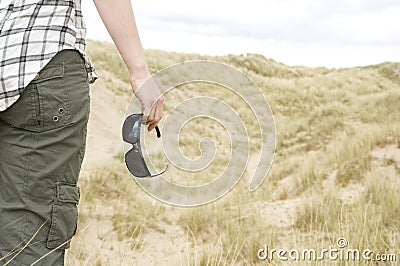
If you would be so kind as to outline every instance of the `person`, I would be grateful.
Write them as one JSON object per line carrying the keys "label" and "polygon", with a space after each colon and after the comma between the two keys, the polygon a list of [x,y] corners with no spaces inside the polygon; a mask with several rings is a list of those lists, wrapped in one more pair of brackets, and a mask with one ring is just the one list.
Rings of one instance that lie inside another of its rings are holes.
{"label": "person", "polygon": [[[85,148],[86,133],[89,111],[89,83],[98,78],[93,66],[85,51],[85,27],[81,10],[81,0],[0,0],[0,205],[0,265],[63,265],[65,250],[70,246],[70,242],[77,229],[77,206],[80,195],[77,183]],[[164,99],[156,85],[141,92],[140,87],[142,83],[151,77],[138,33],[130,0],[94,0],[95,5],[130,73],[130,81],[133,91],[140,101],[145,118],[143,122],[148,125],[148,131],[156,127],[162,117]]]}

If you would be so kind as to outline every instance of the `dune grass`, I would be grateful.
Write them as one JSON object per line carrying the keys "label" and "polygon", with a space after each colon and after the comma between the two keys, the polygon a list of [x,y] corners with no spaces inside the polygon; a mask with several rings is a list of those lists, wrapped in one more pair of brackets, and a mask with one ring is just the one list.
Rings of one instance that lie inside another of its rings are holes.
{"label": "dune grass", "polygon": [[[247,74],[258,84],[269,100],[275,119],[277,134],[277,146],[275,160],[267,179],[257,191],[251,194],[246,191],[249,174],[225,197],[218,201],[198,208],[177,208],[164,205],[150,198],[132,180],[121,161],[122,155],[117,153],[115,161],[102,168],[94,169],[81,179],[83,199],[80,206],[82,225],[93,218],[109,220],[118,242],[130,241],[135,244],[129,252],[137,261],[148,243],[144,240],[147,234],[154,232],[174,237],[170,230],[177,227],[183,232],[183,248],[176,250],[182,265],[258,265],[257,252],[265,243],[272,247],[321,249],[334,245],[339,237],[344,237],[352,248],[370,249],[376,252],[400,254],[399,241],[399,207],[400,163],[396,157],[372,158],[373,149],[395,146],[400,153],[400,63],[385,63],[374,66],[344,69],[309,68],[300,66],[291,67],[255,54],[214,57],[149,50],[146,54],[153,73],[169,65],[187,60],[200,59],[215,60],[233,65]],[[201,95],[223,98],[240,113],[251,138],[251,155],[256,154],[260,138],[254,118],[245,105],[235,96],[212,87],[199,89],[188,86],[170,95],[171,101],[166,103],[166,112],[178,102],[189,97]],[[110,71],[119,81],[128,84],[127,74],[120,58],[111,44],[89,42],[89,53],[99,72]],[[272,223],[263,213],[275,201],[289,201],[296,199],[301,203],[290,210],[295,216],[294,222],[284,227]],[[194,142],[203,136],[213,136],[212,123],[207,127],[203,127],[198,123],[186,129],[180,140],[184,155],[195,157],[199,155],[198,149],[192,149]],[[81,262],[91,254],[86,254],[85,248],[75,244],[69,254],[70,261]],[[214,169],[223,169],[229,147],[226,143],[221,146],[222,159],[215,161]],[[109,265],[107,261],[96,253],[86,265]],[[184,180],[188,177],[176,171],[176,181]],[[194,185],[209,180],[196,175]],[[84,240],[84,231],[76,237],[74,244]],[[347,203],[345,193],[354,194],[355,199]],[[100,214],[103,206],[113,206],[105,209],[108,214]],[[213,126],[216,131],[223,133],[223,127]],[[271,264],[287,264],[274,260]],[[105,80],[106,85],[116,81]],[[256,159],[251,157],[249,165]],[[219,172],[211,171],[207,176]],[[118,265],[124,259],[119,258]]]}

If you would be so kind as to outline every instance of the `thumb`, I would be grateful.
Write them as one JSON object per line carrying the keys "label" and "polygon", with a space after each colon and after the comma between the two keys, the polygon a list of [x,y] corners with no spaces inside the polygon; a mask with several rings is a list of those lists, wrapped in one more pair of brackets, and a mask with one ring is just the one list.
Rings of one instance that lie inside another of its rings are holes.
{"label": "thumb", "polygon": [[146,123],[151,111],[151,106],[148,105],[144,106],[142,104],[142,111],[143,115],[142,120],[142,124],[146,124]]}

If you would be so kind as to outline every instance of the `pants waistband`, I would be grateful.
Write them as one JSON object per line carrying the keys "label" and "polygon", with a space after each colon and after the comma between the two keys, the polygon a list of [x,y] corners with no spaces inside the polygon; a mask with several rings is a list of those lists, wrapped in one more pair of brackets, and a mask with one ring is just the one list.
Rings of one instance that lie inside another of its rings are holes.
{"label": "pants waistband", "polygon": [[82,55],[78,50],[68,49],[67,50],[63,50],[57,53],[51,60],[48,64],[49,65],[58,65],[63,62],[66,64],[81,64],[85,65],[85,61]]}

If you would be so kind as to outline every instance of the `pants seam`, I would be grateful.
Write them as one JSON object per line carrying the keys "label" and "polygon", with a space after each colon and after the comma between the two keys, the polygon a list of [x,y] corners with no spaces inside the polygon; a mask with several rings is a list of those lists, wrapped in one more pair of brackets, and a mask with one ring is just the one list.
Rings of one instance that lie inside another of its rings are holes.
{"label": "pants seam", "polygon": [[[31,141],[28,152],[27,151],[24,167],[25,170],[22,194],[23,199],[25,208],[26,210],[27,204],[26,206],[27,195],[27,191],[29,179],[29,168],[31,155],[33,151],[33,148],[35,140],[35,134],[31,133],[30,132],[30,137]],[[26,234],[26,228],[28,224],[28,219],[27,214],[28,213],[24,212],[24,224],[21,230],[23,230],[23,235],[28,238],[33,237]]]}

